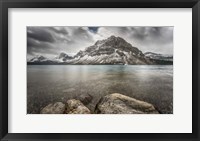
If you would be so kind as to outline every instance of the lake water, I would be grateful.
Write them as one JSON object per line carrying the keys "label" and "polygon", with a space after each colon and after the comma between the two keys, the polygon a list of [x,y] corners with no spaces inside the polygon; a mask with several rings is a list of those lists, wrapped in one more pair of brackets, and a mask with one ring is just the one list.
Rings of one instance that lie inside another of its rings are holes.
{"label": "lake water", "polygon": [[115,93],[119,93],[141,100],[151,103],[162,113],[167,114],[173,113],[173,65],[28,65],[27,70],[27,114],[38,114],[41,108],[53,102],[58,102],[60,101],[65,102],[69,99],[75,98],[79,95],[85,93],[92,95],[93,97],[92,101],[86,106],[93,111],[96,104],[102,96],[109,94]]}

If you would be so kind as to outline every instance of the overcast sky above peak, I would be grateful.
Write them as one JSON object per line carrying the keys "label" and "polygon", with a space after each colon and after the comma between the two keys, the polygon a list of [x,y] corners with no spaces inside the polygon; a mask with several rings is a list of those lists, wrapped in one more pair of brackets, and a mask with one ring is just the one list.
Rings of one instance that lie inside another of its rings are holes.
{"label": "overcast sky above peak", "polygon": [[173,54],[173,27],[71,27],[67,26],[57,27],[50,27],[28,26],[27,29],[27,48],[28,58],[37,55],[41,55],[52,58],[58,55],[62,52],[64,52],[70,55],[73,55],[79,51],[83,50],[87,47],[92,45],[98,40],[106,39],[112,35],[121,37],[131,44],[139,49],[144,53],[149,51],[152,52],[166,54]]}

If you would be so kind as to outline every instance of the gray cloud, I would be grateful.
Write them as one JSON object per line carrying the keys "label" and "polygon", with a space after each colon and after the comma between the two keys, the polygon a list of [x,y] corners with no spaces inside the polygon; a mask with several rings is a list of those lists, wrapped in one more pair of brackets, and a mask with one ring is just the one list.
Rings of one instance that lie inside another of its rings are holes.
{"label": "gray cloud", "polygon": [[150,51],[159,53],[168,54],[173,54],[173,27],[100,27],[97,33],[103,37],[113,35],[122,37],[134,46],[138,48],[144,52]]}
{"label": "gray cloud", "polygon": [[41,42],[31,38],[28,38],[27,41],[27,47],[28,45],[27,50],[28,54],[31,55],[45,54],[49,54],[54,55],[55,53],[56,52],[54,47],[53,44],[46,42]]}
{"label": "gray cloud", "polygon": [[39,41],[48,42],[53,42],[56,40],[52,37],[54,36],[46,29],[48,28],[38,27],[28,27],[27,32],[27,34],[28,38],[32,38]]}
{"label": "gray cloud", "polygon": [[49,27],[47,28],[53,31],[58,34],[68,35],[66,34],[68,34],[67,30],[63,27]]}
{"label": "gray cloud", "polygon": [[[61,52],[65,52],[71,54],[77,53],[79,50],[83,50],[84,48],[94,44],[98,40],[107,38],[112,35],[119,36],[123,38],[129,42],[134,46],[145,52],[149,51],[166,54],[173,54],[173,27],[97,27],[93,28],[91,27],[68,27],[63,26],[61,27],[27,27],[27,50],[28,56],[38,55],[40,54],[49,57],[54,57]],[[97,28],[97,30],[93,31]]]}
{"label": "gray cloud", "polygon": [[133,27],[132,29],[131,27],[132,33],[132,37],[135,39],[145,42],[156,42],[158,44],[168,43],[172,41],[173,39],[173,32],[171,31],[166,27]]}

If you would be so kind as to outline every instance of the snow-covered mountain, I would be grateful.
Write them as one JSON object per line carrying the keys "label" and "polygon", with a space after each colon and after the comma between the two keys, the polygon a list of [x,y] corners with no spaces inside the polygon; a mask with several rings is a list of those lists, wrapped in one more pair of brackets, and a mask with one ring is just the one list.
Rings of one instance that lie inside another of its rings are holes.
{"label": "snow-covered mountain", "polygon": [[145,54],[144,52],[145,58],[147,58],[156,64],[173,64],[173,56],[171,55],[165,54],[161,54],[150,52],[146,52]]}
{"label": "snow-covered mountain", "polygon": [[38,64],[36,65],[45,64],[59,64],[67,62],[69,60],[73,59],[73,57],[66,54],[67,53],[61,52],[57,57],[53,58],[48,58],[41,55],[38,55],[30,59],[29,59],[27,63],[30,64]]}
{"label": "snow-covered mountain", "polygon": [[54,61],[45,57],[41,55],[38,55],[34,57],[27,62],[30,64],[39,64],[37,63],[41,64],[39,63],[46,64],[54,63]]}
{"label": "snow-covered mountain", "polygon": [[172,55],[164,54],[159,54],[151,52],[148,52],[144,53],[145,57],[153,59],[162,60],[168,60],[173,61],[173,56]]}
{"label": "snow-covered mountain", "polygon": [[149,64],[150,62],[146,59],[144,58],[144,54],[137,48],[132,46],[130,43],[126,42],[123,38],[119,37],[112,36],[104,40],[100,40],[95,43],[95,44],[91,46],[86,48],[84,51],[79,51],[74,57],[77,59],[72,63],[79,64]]}
{"label": "snow-covered mountain", "polygon": [[69,60],[74,59],[74,57],[70,56],[67,54],[63,52],[61,52],[58,57],[55,57],[55,59],[51,59],[57,62],[65,62]]}
{"label": "snow-covered mountain", "polygon": [[[95,65],[104,64],[128,64],[133,65],[152,64],[156,64],[160,62],[153,61],[155,60],[150,57],[153,56],[149,53],[143,54],[138,48],[134,47],[129,43],[122,38],[120,37],[118,37],[112,36],[108,38],[103,40],[99,40],[93,45],[88,47],[84,50],[79,52],[75,55],[73,57],[68,55],[67,54],[62,52],[59,56],[53,59],[49,59],[40,56],[40,60],[38,57],[36,59],[35,57],[29,61],[28,60],[28,64],[37,64],[41,63],[42,65],[45,61],[46,60],[51,61],[51,64],[92,64],[90,65],[97,64]],[[153,52],[154,56],[156,56]],[[159,56],[158,53],[157,56]]]}

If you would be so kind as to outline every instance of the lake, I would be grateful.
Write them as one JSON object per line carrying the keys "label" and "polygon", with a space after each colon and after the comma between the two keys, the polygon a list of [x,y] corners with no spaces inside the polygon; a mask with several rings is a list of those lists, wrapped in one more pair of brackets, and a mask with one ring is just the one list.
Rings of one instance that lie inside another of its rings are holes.
{"label": "lake", "polygon": [[141,100],[148,102],[152,104],[158,109],[160,113],[167,114],[173,114],[173,65],[27,65],[27,114],[39,114],[40,110],[47,105],[54,102],[65,102],[70,99],[75,98],[81,94],[85,93],[90,95],[94,97],[91,102],[87,106],[90,110],[94,111],[95,106],[102,96],[109,94],[115,93],[119,93]]}

